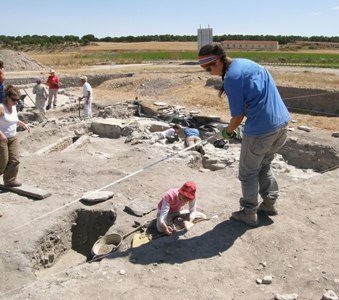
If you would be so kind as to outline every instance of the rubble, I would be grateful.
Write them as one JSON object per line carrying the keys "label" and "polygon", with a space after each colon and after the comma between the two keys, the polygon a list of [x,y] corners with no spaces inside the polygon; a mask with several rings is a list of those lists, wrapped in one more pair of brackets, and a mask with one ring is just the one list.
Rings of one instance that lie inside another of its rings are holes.
{"label": "rubble", "polygon": [[310,132],[311,130],[308,126],[302,125],[297,127],[298,129],[306,132]]}
{"label": "rubble", "polygon": [[324,293],[321,299],[322,300],[337,300],[339,299],[335,292],[331,290],[327,290],[329,291],[326,291],[326,293]]}

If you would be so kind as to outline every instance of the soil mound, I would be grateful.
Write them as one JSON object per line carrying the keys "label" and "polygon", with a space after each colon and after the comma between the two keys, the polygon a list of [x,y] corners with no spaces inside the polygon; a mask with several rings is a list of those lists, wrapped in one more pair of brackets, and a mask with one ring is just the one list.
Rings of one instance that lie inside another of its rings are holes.
{"label": "soil mound", "polygon": [[4,69],[7,71],[20,71],[24,70],[31,71],[41,70],[44,69],[44,66],[36,61],[25,54],[21,52],[18,52],[10,50],[0,50],[0,58],[4,63]]}

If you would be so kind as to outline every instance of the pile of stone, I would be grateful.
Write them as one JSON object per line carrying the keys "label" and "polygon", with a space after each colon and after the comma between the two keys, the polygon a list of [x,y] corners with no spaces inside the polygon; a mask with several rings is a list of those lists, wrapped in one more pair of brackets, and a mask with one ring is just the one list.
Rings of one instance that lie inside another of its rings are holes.
{"label": "pile of stone", "polygon": [[36,61],[25,54],[21,52],[18,52],[10,50],[0,50],[0,58],[4,63],[4,69],[7,71],[20,71],[24,70],[31,71],[37,71],[45,69],[45,67],[41,64]]}

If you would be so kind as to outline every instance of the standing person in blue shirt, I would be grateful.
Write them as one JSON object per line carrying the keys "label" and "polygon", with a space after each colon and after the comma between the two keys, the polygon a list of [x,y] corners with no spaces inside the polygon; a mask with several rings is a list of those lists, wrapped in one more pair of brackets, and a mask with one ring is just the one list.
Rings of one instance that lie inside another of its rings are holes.
{"label": "standing person in blue shirt", "polygon": [[[273,79],[267,70],[253,61],[245,59],[232,59],[228,57],[220,44],[209,44],[202,47],[199,52],[199,65],[212,75],[220,75],[224,82],[220,91],[219,96],[225,93],[227,96],[231,113],[231,119],[229,125],[222,132],[224,138],[228,139],[236,137],[235,130],[246,116],[239,165],[239,177],[242,188],[242,197],[240,201],[241,210],[232,213],[232,218],[252,226],[258,226],[257,210],[261,210],[268,215],[277,215],[276,205],[279,189],[271,167],[271,163],[275,154],[284,145],[287,135],[287,125],[290,120],[289,112],[283,102]],[[258,207],[258,193],[262,196],[263,201]]]}

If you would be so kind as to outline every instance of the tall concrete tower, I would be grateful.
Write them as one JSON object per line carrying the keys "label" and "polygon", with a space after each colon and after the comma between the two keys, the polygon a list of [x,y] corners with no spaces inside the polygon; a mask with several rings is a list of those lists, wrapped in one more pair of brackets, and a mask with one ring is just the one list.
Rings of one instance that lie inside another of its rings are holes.
{"label": "tall concrete tower", "polygon": [[198,39],[198,50],[199,52],[200,48],[207,44],[212,43],[213,41],[213,30],[208,25],[208,28],[201,28],[201,25],[197,32]]}

